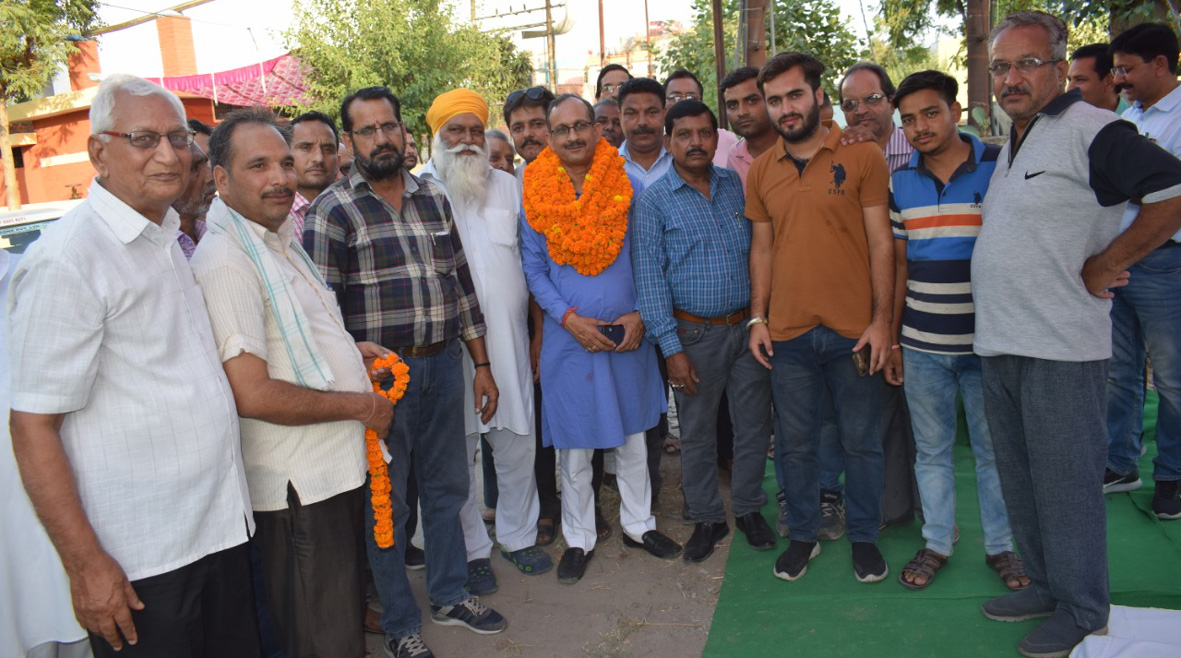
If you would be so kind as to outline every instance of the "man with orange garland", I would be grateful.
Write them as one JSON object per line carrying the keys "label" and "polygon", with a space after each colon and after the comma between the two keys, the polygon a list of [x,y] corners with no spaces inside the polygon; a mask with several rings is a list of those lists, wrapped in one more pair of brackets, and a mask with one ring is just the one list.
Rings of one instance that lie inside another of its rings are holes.
{"label": "man with orange garland", "polygon": [[[525,216],[521,224],[521,248],[525,273],[532,293],[545,314],[544,340],[540,359],[543,441],[559,450],[562,482],[562,531],[568,545],[557,570],[560,583],[573,584],[582,578],[598,539],[591,482],[593,450],[615,448],[624,542],[667,560],[680,554],[681,546],[657,530],[651,510],[651,484],[648,476],[645,431],[656,425],[666,406],[654,346],[643,341],[644,328],[637,307],[628,233],[634,186],[625,172],[623,158],[599,135],[591,105],[572,93],[557,97],[546,113],[551,146],[537,157],[526,172],[524,188]],[[601,219],[577,224],[578,217],[590,215]]]}
{"label": "man with orange garland", "polygon": [[372,391],[362,357],[376,358],[389,352],[373,343],[358,343],[348,334],[333,295],[295,235],[295,223],[288,220],[298,178],[288,133],[268,110],[247,109],[228,114],[211,135],[210,156],[220,197],[208,214],[208,231],[190,263],[204,296],[220,357],[234,395],[240,420],[243,457],[257,529],[254,541],[260,552],[263,580],[284,654],[294,656],[361,656],[364,652],[360,572],[366,468],[365,427],[384,435],[392,421],[392,406],[386,398]]}

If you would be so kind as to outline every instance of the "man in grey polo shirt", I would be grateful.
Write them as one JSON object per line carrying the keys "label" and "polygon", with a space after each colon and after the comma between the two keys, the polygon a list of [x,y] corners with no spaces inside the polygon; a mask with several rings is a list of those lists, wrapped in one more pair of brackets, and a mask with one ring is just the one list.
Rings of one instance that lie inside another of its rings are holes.
{"label": "man in grey polo shirt", "polygon": [[[1078,92],[1062,93],[1067,74],[1065,24],[1049,14],[1025,11],[1008,15],[992,33],[990,70],[997,99],[1014,123],[1009,141],[1000,154],[984,204],[982,227],[971,262],[976,319],[974,349],[982,358],[986,412],[993,433],[999,474],[1017,546],[1024,558],[1032,585],[983,605],[985,616],[1004,622],[1049,617],[1022,640],[1017,649],[1026,656],[1066,656],[1087,634],[1106,628],[1110,599],[1107,574],[1105,512],[1101,486],[1106,457],[1105,392],[1111,348],[1110,289],[1127,284],[1127,268],[1181,229],[1181,163],[1110,112],[1086,104]],[[1140,214],[1126,231],[1118,232],[1126,200],[1141,201]]]}

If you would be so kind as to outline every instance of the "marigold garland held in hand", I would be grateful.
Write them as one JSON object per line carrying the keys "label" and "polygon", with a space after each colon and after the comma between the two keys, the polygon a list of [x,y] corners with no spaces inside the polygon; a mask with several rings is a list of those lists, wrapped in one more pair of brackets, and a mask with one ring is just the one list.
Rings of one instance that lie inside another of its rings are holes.
{"label": "marigold garland held in hand", "polygon": [[[388,473],[388,466],[383,456],[376,431],[366,428],[367,457],[369,466],[371,499],[375,519],[374,536],[377,546],[384,549],[392,546],[394,542],[394,531],[392,515],[391,485]],[[387,397],[395,406],[404,395],[410,379],[408,366],[393,352],[386,356],[375,360],[373,364],[373,369],[389,368],[394,376],[393,386],[387,391],[381,389],[379,382],[373,382],[373,391]]]}
{"label": "marigold garland held in hand", "polygon": [[633,193],[630,181],[625,170],[623,157],[601,137],[592,162],[583,184],[581,196],[576,196],[572,181],[552,149],[547,148],[525,169],[524,186],[524,208],[529,225],[546,237],[549,255],[557,265],[572,265],[579,273],[590,276],[597,275],[614,263],[622,247],[627,228],[628,212]]}

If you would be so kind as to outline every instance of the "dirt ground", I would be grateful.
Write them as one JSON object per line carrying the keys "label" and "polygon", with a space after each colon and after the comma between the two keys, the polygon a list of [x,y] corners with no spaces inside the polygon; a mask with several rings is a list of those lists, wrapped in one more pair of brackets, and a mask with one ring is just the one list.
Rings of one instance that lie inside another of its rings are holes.
{"label": "dirt ground", "polygon": [[[585,577],[575,585],[560,585],[556,576],[556,562],[566,547],[561,537],[545,549],[555,560],[555,570],[536,576],[524,576],[494,550],[491,561],[499,582],[499,591],[480,600],[505,616],[509,627],[501,634],[481,636],[459,627],[431,623],[422,570],[410,572],[411,583],[424,614],[423,638],[438,658],[481,656],[512,658],[596,658],[683,657],[700,656],[706,642],[734,530],[705,562],[693,566],[678,558],[666,561],[622,544],[618,513],[619,495],[604,486],[603,511],[613,525],[613,536],[598,545]],[[682,497],[679,455],[664,455],[661,468],[664,479],[657,516],[657,528],[682,544],[689,538],[693,527],[681,520]],[[386,655],[379,635],[367,635],[368,648],[375,658]],[[721,476],[728,500],[728,477],[724,471]]]}

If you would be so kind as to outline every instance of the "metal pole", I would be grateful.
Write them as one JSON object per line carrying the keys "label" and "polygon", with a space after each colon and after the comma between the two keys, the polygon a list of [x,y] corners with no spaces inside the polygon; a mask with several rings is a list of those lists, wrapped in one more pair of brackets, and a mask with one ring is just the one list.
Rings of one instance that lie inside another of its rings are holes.
{"label": "metal pole", "polygon": [[645,34],[646,47],[648,63],[648,77],[654,77],[654,70],[652,56],[650,32],[650,26],[648,6],[648,0],[644,0]]}
{"label": "metal pole", "polygon": [[546,9],[546,22],[547,44],[548,54],[550,62],[550,82],[551,89],[556,95],[558,92],[558,73],[556,61],[556,50],[554,28],[552,18],[552,4],[551,0],[546,0],[545,11]]}
{"label": "metal pole", "polygon": [[778,52],[777,48],[775,26],[775,15],[776,11],[775,6],[775,0],[767,0],[768,4],[768,18],[770,29],[770,53],[775,54]]}
{"label": "metal pole", "polygon": [[604,19],[603,0],[598,0],[599,24],[600,59],[600,66],[605,68],[607,59],[605,46],[604,23]]}
{"label": "metal pole", "polygon": [[725,75],[725,58],[724,39],[722,21],[722,7],[721,0],[711,0],[714,37],[714,43],[717,87],[716,91],[718,107],[717,113],[720,127],[727,128],[726,114],[724,110],[723,95],[720,88],[720,83]]}

